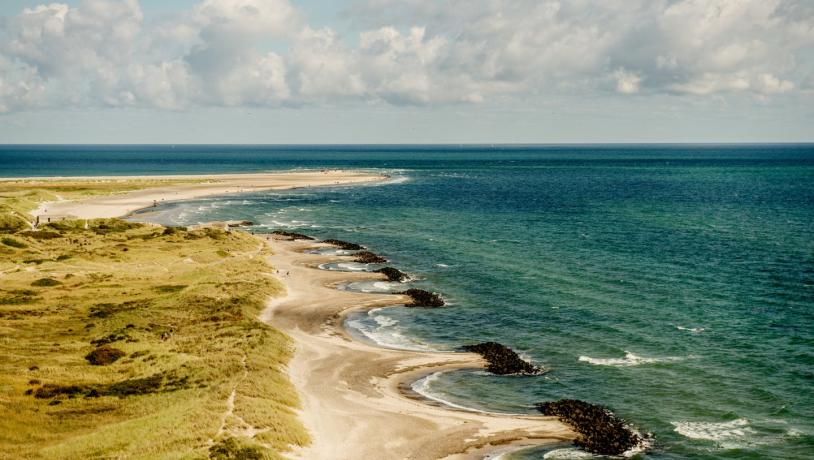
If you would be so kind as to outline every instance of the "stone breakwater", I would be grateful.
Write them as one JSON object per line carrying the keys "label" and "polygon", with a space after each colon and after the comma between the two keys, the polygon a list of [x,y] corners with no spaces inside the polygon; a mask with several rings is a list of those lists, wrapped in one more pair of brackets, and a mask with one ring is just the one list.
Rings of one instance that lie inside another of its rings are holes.
{"label": "stone breakwater", "polygon": [[383,274],[387,277],[388,281],[400,282],[404,282],[410,279],[408,275],[404,273],[399,270],[392,267],[386,267],[375,270],[375,272]]}
{"label": "stone breakwater", "polygon": [[340,240],[334,239],[326,239],[321,242],[340,248],[344,250],[363,250],[366,248],[358,244],[348,242]]}
{"label": "stone breakwater", "polygon": [[486,370],[494,374],[501,375],[534,375],[542,373],[542,369],[522,359],[518,354],[508,347],[495,342],[485,342],[479,344],[462,346],[463,350],[480,354],[487,362]]}
{"label": "stone breakwater", "polygon": [[272,234],[289,238],[291,240],[316,240],[313,237],[299,233],[294,232],[282,231],[279,230],[271,232]]}
{"label": "stone breakwater", "polygon": [[534,406],[545,416],[557,416],[561,421],[570,425],[579,435],[574,444],[591,453],[603,455],[620,455],[642,444],[646,440],[634,432],[625,421],[619,418],[605,407],[583,401],[570,399],[564,399],[558,401],[539,403]]}
{"label": "stone breakwater", "polygon": [[386,263],[388,260],[370,251],[361,251],[353,255],[355,256],[354,261],[358,263],[373,264]]}
{"label": "stone breakwater", "polygon": [[443,299],[439,294],[420,289],[411,288],[404,291],[398,292],[398,294],[406,295],[412,298],[412,302],[406,305],[408,307],[440,307],[446,305]]}

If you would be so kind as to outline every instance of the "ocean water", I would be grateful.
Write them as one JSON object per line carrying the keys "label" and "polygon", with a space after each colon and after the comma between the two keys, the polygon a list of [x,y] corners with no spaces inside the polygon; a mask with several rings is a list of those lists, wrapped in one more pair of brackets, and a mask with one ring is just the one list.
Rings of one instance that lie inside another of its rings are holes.
{"label": "ocean water", "polygon": [[[443,293],[450,307],[438,309],[381,309],[349,319],[356,334],[392,347],[450,350],[465,344],[489,340],[502,342],[549,371],[537,377],[495,376],[477,370],[436,375],[415,384],[417,389],[449,404],[489,411],[532,413],[535,402],[573,397],[607,405],[642,432],[654,432],[655,442],[646,459],[743,458],[809,459],[814,457],[814,145],[695,146],[621,146],[415,147],[0,147],[0,176],[39,175],[193,173],[332,167],[368,168],[390,172],[394,178],[384,185],[267,192],[165,204],[153,219],[163,223],[184,224],[226,219],[250,219],[260,224],[256,231],[283,229],[359,242],[392,260],[392,264],[416,277],[415,286]],[[581,458],[565,445],[508,454],[515,459]],[[387,283],[347,287],[386,291]]]}

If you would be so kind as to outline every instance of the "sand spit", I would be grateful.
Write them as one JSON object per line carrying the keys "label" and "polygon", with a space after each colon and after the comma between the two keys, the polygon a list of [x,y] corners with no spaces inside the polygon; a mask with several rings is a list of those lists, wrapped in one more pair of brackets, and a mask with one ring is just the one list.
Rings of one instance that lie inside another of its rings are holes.
{"label": "sand spit", "polygon": [[[150,179],[180,181],[189,180],[189,183],[175,183],[167,186],[153,187],[125,193],[99,196],[73,201],[59,201],[43,203],[31,214],[41,220],[65,218],[77,218],[81,219],[121,217],[142,209],[166,202],[187,200],[207,197],[266,190],[282,190],[311,187],[348,185],[379,181],[386,179],[384,175],[369,172],[338,170],[290,171],[266,173],[238,174],[149,176]],[[123,181],[144,179],[146,176],[106,176],[104,177],[64,177],[3,179],[18,181],[22,180],[41,181],[76,180],[103,181]]]}

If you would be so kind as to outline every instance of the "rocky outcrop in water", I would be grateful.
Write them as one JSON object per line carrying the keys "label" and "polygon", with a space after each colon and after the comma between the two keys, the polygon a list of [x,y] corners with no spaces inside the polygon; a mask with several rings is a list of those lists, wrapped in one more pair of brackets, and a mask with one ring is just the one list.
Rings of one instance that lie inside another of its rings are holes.
{"label": "rocky outcrop in water", "polygon": [[272,234],[287,237],[292,240],[314,240],[314,238],[303,234],[292,232],[278,230],[271,232]]}
{"label": "rocky outcrop in water", "polygon": [[574,444],[591,453],[603,455],[620,455],[643,442],[643,439],[629,428],[625,421],[617,417],[605,407],[574,399],[565,399],[557,401],[539,403],[534,406],[545,416],[556,416],[563,422],[571,426],[579,435]]}
{"label": "rocky outcrop in water", "polygon": [[255,224],[254,222],[247,220],[243,220],[239,221],[227,221],[227,226],[232,228],[239,227],[250,226],[254,226]]}
{"label": "rocky outcrop in water", "polygon": [[542,370],[538,367],[531,364],[520,358],[518,354],[509,348],[501,344],[494,342],[487,342],[474,345],[467,345],[461,348],[467,351],[473,352],[481,355],[487,362],[486,369],[493,374],[504,375],[514,374],[517,375],[528,375],[539,374]]}
{"label": "rocky outcrop in water", "polygon": [[357,244],[335,239],[326,239],[321,242],[332,245],[341,249],[348,250],[361,250],[366,249],[362,246]]}
{"label": "rocky outcrop in water", "polygon": [[397,269],[390,267],[386,267],[375,270],[375,272],[384,274],[389,281],[403,282],[408,280],[409,276]]}
{"label": "rocky outcrop in water", "polygon": [[354,261],[358,263],[373,264],[384,263],[388,260],[372,252],[368,251],[362,251],[355,254]]}
{"label": "rocky outcrop in water", "polygon": [[412,301],[411,303],[406,305],[408,307],[440,307],[446,304],[440,295],[436,293],[424,290],[412,288],[398,293],[411,297]]}

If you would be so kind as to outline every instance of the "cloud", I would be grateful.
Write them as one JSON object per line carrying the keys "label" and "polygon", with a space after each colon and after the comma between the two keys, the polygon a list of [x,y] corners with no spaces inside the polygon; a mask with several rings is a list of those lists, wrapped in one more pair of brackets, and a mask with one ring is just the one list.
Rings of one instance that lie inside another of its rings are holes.
{"label": "cloud", "polygon": [[616,90],[621,93],[626,94],[633,94],[638,92],[640,88],[640,84],[642,80],[642,77],[634,73],[628,72],[623,69],[619,69],[614,72],[614,77],[616,80]]}
{"label": "cloud", "polygon": [[681,97],[744,95],[762,98],[811,93],[809,81],[814,70],[814,7],[805,0],[608,0],[603,2],[519,0],[370,0],[353,3],[346,12],[354,29],[350,36],[340,36],[334,28],[309,25],[307,14],[286,0],[205,0],[160,22],[146,21],[138,0],[85,0],[77,6],[56,3],[28,8],[2,22],[0,36],[0,112],[65,107],[146,107],[180,111],[201,106],[290,106],[335,104],[352,102],[401,105],[466,104],[494,101],[540,99],[563,94],[620,96],[669,94]]}

